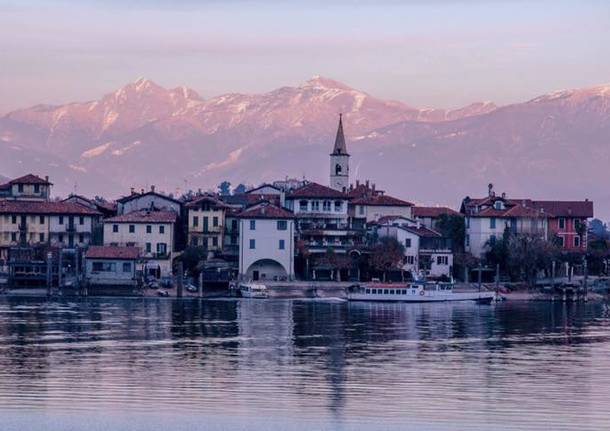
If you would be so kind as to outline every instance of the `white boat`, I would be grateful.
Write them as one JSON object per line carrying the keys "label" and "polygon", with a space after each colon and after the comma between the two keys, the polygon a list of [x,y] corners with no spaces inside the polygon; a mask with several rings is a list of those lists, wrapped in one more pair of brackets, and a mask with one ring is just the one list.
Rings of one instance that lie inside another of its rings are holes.
{"label": "white boat", "polygon": [[242,297],[247,298],[268,298],[268,291],[265,285],[261,284],[253,283],[239,283],[239,290]]}
{"label": "white boat", "polygon": [[464,301],[491,302],[495,297],[495,292],[487,291],[478,291],[454,292],[452,283],[415,282],[413,283],[399,284],[373,283],[351,286],[348,290],[347,296],[349,301],[371,301],[394,302],[431,302]]}

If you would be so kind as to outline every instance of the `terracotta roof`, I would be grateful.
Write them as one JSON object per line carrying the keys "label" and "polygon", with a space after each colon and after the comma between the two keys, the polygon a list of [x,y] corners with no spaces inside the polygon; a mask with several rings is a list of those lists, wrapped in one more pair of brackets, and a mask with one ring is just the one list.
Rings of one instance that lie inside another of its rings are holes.
{"label": "terracotta roof", "polygon": [[416,206],[412,208],[412,213],[414,217],[424,217],[435,218],[445,214],[448,215],[454,215],[463,216],[459,212],[447,207],[428,207]]}
{"label": "terracotta roof", "polygon": [[249,208],[236,215],[240,218],[260,218],[281,219],[285,219],[294,218],[294,214],[286,209],[276,206],[267,202],[264,202]]}
{"label": "terracotta roof", "polygon": [[73,202],[38,201],[11,200],[0,200],[0,214],[50,214],[85,215],[101,215],[98,211]]}
{"label": "terracotta roof", "polygon": [[307,184],[288,193],[287,198],[331,198],[348,199],[349,197],[344,193],[328,187],[319,184],[314,182],[311,182]]}
{"label": "terracotta roof", "polygon": [[212,204],[218,208],[224,208],[228,206],[217,197],[210,195],[202,195],[204,196],[197,197],[184,205],[188,208],[196,208],[202,203],[207,202]]}
{"label": "terracotta roof", "polygon": [[244,193],[249,194],[255,192],[259,190],[267,187],[272,188],[278,191],[278,192],[282,192],[282,190],[278,187],[272,184],[266,183],[264,183],[257,187],[248,190]]}
{"label": "terracotta roof", "polygon": [[171,211],[159,211],[140,210],[108,218],[104,220],[104,222],[123,223],[174,223],[177,218],[177,214]]}
{"label": "terracotta roof", "polygon": [[33,184],[50,185],[51,183],[47,180],[35,175],[31,174],[27,174],[27,175],[14,179],[8,182],[7,184]]}
{"label": "terracotta roof", "polygon": [[414,205],[409,202],[383,194],[377,195],[372,195],[356,198],[351,201],[351,204],[360,205],[383,206],[406,206],[410,207]]}
{"label": "terracotta roof", "polygon": [[534,201],[534,206],[544,210],[544,212],[551,216],[562,217],[579,217],[588,218],[593,217],[594,213],[593,208],[593,202],[588,200],[583,201]]}
{"label": "terracotta roof", "polygon": [[167,200],[180,204],[183,204],[180,201],[169,196],[153,191],[147,191],[149,192],[141,193],[135,192],[130,195],[122,197],[116,200],[116,202],[121,203],[125,203],[130,201],[144,196],[153,195],[161,198]]}
{"label": "terracotta roof", "polygon": [[102,246],[90,246],[87,251],[85,257],[88,259],[110,259],[133,260],[138,258],[140,253],[139,248],[135,247]]}
{"label": "terracotta roof", "polygon": [[402,229],[403,229],[416,234],[419,236],[424,237],[443,237],[440,233],[436,231],[423,226],[418,227],[412,226],[403,226]]}

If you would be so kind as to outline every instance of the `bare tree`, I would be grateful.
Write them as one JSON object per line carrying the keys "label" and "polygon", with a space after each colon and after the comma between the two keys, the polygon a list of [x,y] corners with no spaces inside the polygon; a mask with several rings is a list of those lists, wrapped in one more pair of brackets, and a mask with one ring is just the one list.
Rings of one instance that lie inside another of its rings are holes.
{"label": "bare tree", "polygon": [[402,265],[405,248],[396,238],[390,237],[383,237],[373,247],[371,258],[371,266],[377,270],[382,271],[383,275],[383,279],[384,283],[386,280],[387,271],[394,269],[402,269]]}

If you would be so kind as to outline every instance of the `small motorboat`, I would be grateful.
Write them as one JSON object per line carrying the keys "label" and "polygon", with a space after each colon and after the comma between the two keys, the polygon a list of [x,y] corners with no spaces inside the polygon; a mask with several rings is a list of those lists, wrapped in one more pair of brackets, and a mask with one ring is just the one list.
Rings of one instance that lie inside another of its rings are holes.
{"label": "small motorboat", "polygon": [[267,288],[264,284],[252,283],[239,283],[239,290],[242,297],[247,298],[268,298],[268,292]]}

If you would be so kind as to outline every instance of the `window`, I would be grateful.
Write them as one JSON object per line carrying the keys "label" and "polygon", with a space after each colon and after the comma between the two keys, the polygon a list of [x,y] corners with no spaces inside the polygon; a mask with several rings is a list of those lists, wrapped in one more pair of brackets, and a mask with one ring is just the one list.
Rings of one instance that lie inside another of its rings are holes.
{"label": "window", "polygon": [[575,236],[574,239],[574,247],[580,247],[581,241],[580,237],[579,236]]}
{"label": "window", "polygon": [[80,225],[84,225],[84,218],[83,216],[79,216],[79,223]]}
{"label": "window", "polygon": [[135,225],[131,224],[133,225],[129,225],[129,233],[135,233]]}
{"label": "window", "polygon": [[214,216],[213,219],[213,223],[212,223],[214,227],[218,227],[219,225],[219,220],[218,216]]}
{"label": "window", "polygon": [[319,211],[320,206],[319,205],[319,201],[311,201],[312,211]]}
{"label": "window", "polygon": [[59,243],[63,243],[63,234],[59,234],[58,237],[58,241]]}
{"label": "window", "polygon": [[565,247],[565,237],[561,236],[558,236],[557,238],[557,242],[560,247]]}
{"label": "window", "polygon": [[40,186],[39,184],[35,184],[34,187],[34,193],[39,194],[40,192]]}
{"label": "window", "polygon": [[342,211],[342,204],[343,202],[339,200],[338,200],[334,202],[335,211],[338,212]]}
{"label": "window", "polygon": [[212,237],[212,246],[214,247],[218,247],[218,237]]}
{"label": "window", "polygon": [[489,242],[491,246],[495,245],[496,241],[496,237],[495,235],[491,235],[489,239]]}
{"label": "window", "polygon": [[12,224],[16,224],[17,222],[17,217],[16,215],[12,215],[11,218],[11,220]]}
{"label": "window", "polygon": [[251,249],[255,249],[255,239],[250,239],[249,242],[249,248]]}
{"label": "window", "polygon": [[231,220],[231,222],[232,230],[234,231],[238,230],[238,220],[235,219]]}
{"label": "window", "polygon": [[503,202],[498,200],[494,202],[494,207],[495,209],[499,209],[499,210],[503,209]]}
{"label": "window", "polygon": [[405,241],[405,246],[406,248],[410,248],[412,246],[412,242],[411,238],[406,238]]}
{"label": "window", "polygon": [[165,227],[164,225],[160,225],[159,228],[159,234],[164,234],[165,232]]}
{"label": "window", "polygon": [[437,256],[437,265],[448,265],[448,256]]}
{"label": "window", "polygon": [[285,220],[278,220],[277,223],[277,230],[283,230],[281,231],[287,230],[287,221]]}
{"label": "window", "polygon": [[490,229],[495,229],[496,227],[496,219],[495,217],[491,217],[490,220]]}
{"label": "window", "polygon": [[17,234],[16,232],[12,232],[11,235],[11,240],[12,242],[16,242],[17,240]]}
{"label": "window", "polygon": [[566,223],[566,219],[562,217],[558,220],[559,225],[559,229],[565,229]]}
{"label": "window", "polygon": [[409,256],[406,256],[406,263],[410,265],[413,265],[415,261],[415,257],[411,255],[407,255]]}
{"label": "window", "polygon": [[193,225],[194,227],[198,227],[199,225],[199,220],[198,216],[193,216]]}
{"label": "window", "polygon": [[145,245],[146,254],[147,253],[151,253],[152,247],[150,242],[147,242]]}
{"label": "window", "polygon": [[284,250],[285,248],[285,241],[284,239],[280,239],[279,242],[279,248],[280,250]]}
{"label": "window", "polygon": [[158,243],[157,246],[157,254],[161,255],[165,255],[167,252],[167,245],[164,243]]}
{"label": "window", "polygon": [[39,242],[44,242],[45,240],[45,235],[44,233],[40,233],[39,236]]}
{"label": "window", "polygon": [[383,294],[388,294],[389,293],[389,289],[383,289]]}
{"label": "window", "polygon": [[82,244],[83,242],[84,244],[84,234],[80,233],[78,236],[78,242]]}
{"label": "window", "polygon": [[59,224],[62,225],[64,224],[64,218],[61,214],[59,217]]}
{"label": "window", "polygon": [[23,193],[24,192],[24,188],[23,184],[18,184],[18,191],[19,193]]}
{"label": "window", "polygon": [[123,272],[131,272],[131,270],[132,266],[130,262],[124,262],[122,266],[123,270]]}
{"label": "window", "polygon": [[469,235],[466,235],[465,238],[465,243],[466,247],[469,247],[470,245],[470,239]]}
{"label": "window", "polygon": [[359,212],[360,215],[364,215],[365,211],[365,207],[362,205],[361,204],[358,208]]}
{"label": "window", "polygon": [[329,201],[323,201],[323,211],[328,212],[332,211],[331,210],[331,202]]}
{"label": "window", "polygon": [[39,216],[39,222],[40,224],[44,224],[45,222],[45,217],[43,216]]}
{"label": "window", "polygon": [[250,220],[249,223],[250,230],[256,230],[256,220]]}
{"label": "window", "polygon": [[307,211],[308,209],[308,201],[304,200],[300,200],[302,201],[299,201],[299,207],[300,211]]}
{"label": "window", "polygon": [[209,218],[207,216],[203,216],[202,218],[203,226],[203,230],[204,232],[208,232],[209,230]]}
{"label": "window", "polygon": [[114,262],[104,262],[94,261],[92,264],[92,268],[93,272],[115,272],[115,270],[116,266]]}
{"label": "window", "polygon": [[147,234],[151,234],[152,232],[152,226],[150,225],[146,225],[146,232]]}

